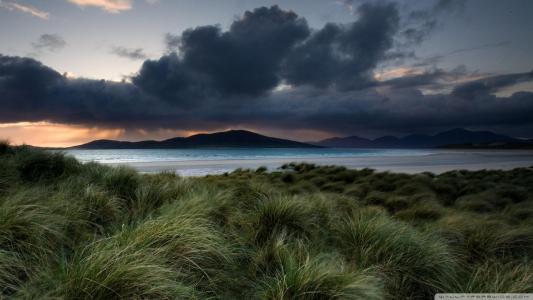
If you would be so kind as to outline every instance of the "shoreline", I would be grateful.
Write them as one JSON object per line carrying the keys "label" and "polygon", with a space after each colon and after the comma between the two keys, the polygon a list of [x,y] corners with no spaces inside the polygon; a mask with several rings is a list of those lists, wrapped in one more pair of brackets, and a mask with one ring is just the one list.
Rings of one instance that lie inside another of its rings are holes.
{"label": "shoreline", "polygon": [[265,166],[270,170],[274,170],[284,164],[292,162],[303,162],[321,165],[338,165],[353,169],[371,168],[380,171],[386,171],[411,174],[425,172],[440,173],[461,169],[473,171],[487,169],[493,169],[508,170],[521,167],[533,167],[533,151],[452,151],[448,150],[440,152],[422,155],[380,156],[338,157],[314,157],[300,158],[296,157],[278,158],[240,159],[200,160],[176,161],[131,162],[105,163],[112,166],[125,165],[130,166],[143,173],[151,173],[165,171],[175,172],[185,176],[199,176],[211,174],[220,174],[233,171],[238,168],[247,169],[255,169],[261,166]]}

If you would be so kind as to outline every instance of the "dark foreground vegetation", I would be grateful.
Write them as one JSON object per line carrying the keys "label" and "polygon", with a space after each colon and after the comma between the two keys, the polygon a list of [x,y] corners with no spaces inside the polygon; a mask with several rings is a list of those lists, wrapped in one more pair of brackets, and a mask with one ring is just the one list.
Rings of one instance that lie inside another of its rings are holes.
{"label": "dark foreground vegetation", "polygon": [[409,175],[300,164],[285,165],[281,171],[269,173],[263,168],[255,170],[237,170],[229,174],[185,179],[172,174],[141,175],[128,168],[110,168],[95,163],[81,164],[74,159],[63,155],[0,143],[0,298],[33,299],[207,299],[431,299],[435,292],[533,292],[533,168],[526,168],[509,171],[449,172],[438,176],[428,173]]}

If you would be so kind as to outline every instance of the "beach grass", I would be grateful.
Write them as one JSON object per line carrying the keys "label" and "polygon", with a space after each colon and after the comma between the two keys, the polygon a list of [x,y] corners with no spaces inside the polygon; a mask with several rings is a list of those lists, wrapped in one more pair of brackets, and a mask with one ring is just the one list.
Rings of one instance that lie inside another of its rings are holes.
{"label": "beach grass", "polygon": [[533,168],[523,168],[506,171],[452,171],[437,175],[428,173],[410,175],[298,163],[286,164],[274,172],[262,167],[255,170],[239,169],[227,174],[184,178],[171,173],[141,174],[128,167],[110,167],[94,163],[83,163],[63,154],[0,142],[0,298],[29,299],[41,298],[50,299],[431,299],[438,292],[533,292]]}

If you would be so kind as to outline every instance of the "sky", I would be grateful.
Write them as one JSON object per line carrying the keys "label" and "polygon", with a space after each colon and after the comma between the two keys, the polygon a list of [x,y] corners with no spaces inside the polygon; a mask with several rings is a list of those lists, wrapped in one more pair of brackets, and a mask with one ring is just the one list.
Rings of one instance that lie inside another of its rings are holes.
{"label": "sky", "polygon": [[25,143],[42,146],[70,146],[97,139],[141,140],[158,139],[231,129],[246,129],[269,135],[303,141],[319,140],[327,137],[356,135],[371,138],[383,135],[430,134],[452,128],[462,127],[475,130],[487,130],[522,138],[533,138],[533,2],[528,0],[430,0],[426,1],[300,0],[275,1],[257,0],[58,0],[41,1],[20,0],[0,0],[0,137],[16,144]]}

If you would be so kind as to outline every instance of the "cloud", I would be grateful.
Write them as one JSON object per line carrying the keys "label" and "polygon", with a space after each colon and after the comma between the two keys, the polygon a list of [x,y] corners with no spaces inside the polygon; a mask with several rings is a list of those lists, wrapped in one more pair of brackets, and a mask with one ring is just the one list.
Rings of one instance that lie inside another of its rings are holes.
{"label": "cloud", "polygon": [[141,48],[137,48],[133,49],[129,48],[115,46],[111,48],[111,53],[116,55],[120,57],[127,58],[133,60],[143,60],[147,58],[148,56],[143,52],[145,51]]}
{"label": "cloud", "polygon": [[0,1],[0,8],[3,8],[12,11],[16,10],[25,13],[27,13],[35,17],[37,17],[41,19],[48,20],[50,15],[49,13],[41,10],[29,5],[23,5],[16,2],[2,1]]}
{"label": "cloud", "polygon": [[[481,74],[477,72],[471,72],[467,70],[465,66],[459,66],[451,70],[438,69],[438,68],[427,70],[420,68],[400,68],[400,76],[390,77],[385,77],[378,82],[375,86],[393,89],[417,89],[427,93],[435,94],[442,93],[449,93],[455,86],[474,81],[480,78],[488,78],[489,74]],[[396,69],[393,69],[388,72],[392,72]]]}
{"label": "cloud", "polygon": [[[396,24],[392,33],[388,49],[381,56],[378,61],[379,68],[388,68],[404,64],[408,61],[412,63],[414,62],[413,67],[434,67],[444,56],[455,54],[438,55],[427,58],[421,58],[416,55],[415,49],[454,16],[460,16],[465,9],[466,5],[466,0],[433,0],[418,2],[412,5],[407,5],[404,1],[396,0],[380,1],[358,0],[343,0],[342,3],[348,7],[352,13],[357,14],[366,5],[370,7],[383,6],[389,5],[394,7],[394,12],[396,16]],[[503,45],[487,44],[479,46],[479,49],[492,47],[505,46]],[[478,50],[477,46],[475,49],[458,49],[460,52]],[[375,15],[374,12],[369,15]]]}
{"label": "cloud", "polygon": [[[102,128],[123,128],[127,130],[211,130],[234,127],[262,129],[272,131],[281,130],[325,132],[344,135],[372,132],[393,133],[430,132],[451,127],[498,128],[505,131],[530,136],[533,131],[533,92],[517,92],[508,96],[498,96],[498,91],[520,83],[533,81],[532,72],[494,75],[478,74],[461,67],[452,70],[436,69],[397,70],[375,77],[377,66],[391,55],[393,40],[400,34],[397,5],[374,3],[359,6],[355,21],[348,24],[328,24],[318,29],[311,29],[305,20],[293,12],[283,10],[276,6],[260,8],[247,12],[226,30],[216,26],[204,26],[188,29],[179,36],[176,52],[169,52],[157,59],[146,60],[131,83],[67,77],[34,59],[0,55],[0,123],[33,122],[46,122]],[[433,93],[424,93],[429,88]]]}
{"label": "cloud", "polygon": [[[336,2],[345,5],[351,13],[356,14],[362,5],[374,5],[377,3],[395,5],[398,9],[402,19],[399,25],[400,33],[396,38],[396,47],[403,48],[420,44],[430,36],[435,30],[441,26],[444,20],[455,14],[463,12],[466,6],[466,0],[433,0],[418,2],[413,5],[405,5],[405,1],[397,0],[380,1],[362,0],[341,0]],[[410,9],[413,7],[419,7],[415,9]]]}
{"label": "cloud", "polygon": [[484,78],[459,85],[452,90],[452,95],[466,99],[482,97],[495,93],[505,88],[524,82],[533,81],[533,71],[530,72],[500,75]]}
{"label": "cloud", "polygon": [[371,4],[365,3],[357,8],[358,20],[350,24],[326,24],[324,28],[315,32],[307,41],[297,47],[290,53],[286,62],[285,76],[289,83],[298,85],[307,84],[319,87],[327,87],[333,84],[343,89],[352,89],[367,85],[371,79],[370,71],[385,57],[386,53],[393,45],[393,38],[398,28],[399,15],[395,4]]}
{"label": "cloud", "polygon": [[[183,102],[169,102],[134,84],[82,79],[70,79],[32,59],[6,56],[0,56],[0,92],[3,96],[0,100],[3,109],[0,113],[0,122],[7,123],[26,121],[36,122],[43,121],[65,124],[75,124],[92,127],[155,130],[162,128],[186,130],[208,130],[233,127],[261,128],[272,130],[288,128],[292,130],[315,130],[343,135],[368,132],[401,133],[428,131],[457,126],[474,127],[485,127],[496,126],[502,130],[526,134],[533,129],[533,92],[519,92],[507,97],[499,97],[489,92],[520,82],[533,80],[531,73],[525,73],[494,76],[471,82],[447,94],[424,95],[418,89],[405,85],[402,89],[382,90],[377,86],[357,90],[345,91],[304,86],[256,96],[243,96],[237,100],[226,97],[209,97],[194,99],[194,105]],[[464,93],[466,87],[481,89],[476,82],[483,82],[486,87],[482,88],[482,92]]]}
{"label": "cloud", "polygon": [[329,23],[319,30],[313,31],[304,19],[297,16],[294,12],[282,10],[276,6],[259,8],[245,13],[243,17],[233,22],[228,31],[222,31],[218,26],[203,26],[187,30],[180,36],[166,35],[167,48],[172,49],[178,48],[180,54],[170,53],[157,60],[149,60],[144,63],[138,75],[132,81],[144,90],[166,101],[192,104],[188,99],[223,97],[234,100],[242,99],[242,96],[256,96],[271,92],[276,87],[285,82],[292,86],[309,85],[321,88],[335,87],[347,90],[361,88],[370,84],[372,80],[371,72],[386,55],[393,43],[393,37],[397,30],[399,18],[395,4],[364,4],[358,8],[358,20],[349,24],[337,24]]}
{"label": "cloud", "polygon": [[268,92],[280,83],[282,62],[294,46],[308,36],[310,31],[306,21],[290,11],[284,11],[276,6],[258,8],[252,11],[247,11],[244,16],[233,23],[228,31],[223,31],[217,26],[203,26],[185,30],[179,40],[179,56],[174,52],[153,61],[149,60],[144,63],[138,75],[133,80],[135,84],[156,95],[167,100],[180,102],[185,98],[193,99],[199,97],[218,95],[232,96],[237,95],[258,95]]}
{"label": "cloud", "polygon": [[118,13],[132,9],[133,0],[66,0],[69,2],[77,5],[81,7],[91,6],[99,8],[107,12],[112,13]]}
{"label": "cloud", "polygon": [[434,66],[441,61],[446,57],[462,53],[466,53],[476,51],[489,49],[498,48],[509,46],[513,42],[506,40],[494,43],[488,43],[480,45],[473,46],[465,48],[461,48],[453,50],[447,53],[435,55],[430,57],[422,58],[413,57],[417,62],[412,66],[417,67],[423,67]]}
{"label": "cloud", "polygon": [[165,47],[168,52],[176,51],[179,47],[181,39],[180,36],[174,35],[170,33],[166,33],[168,34],[165,34],[164,41]]}
{"label": "cloud", "polygon": [[446,54],[447,55],[451,55],[459,53],[468,52],[487,49],[503,47],[508,46],[513,42],[510,41],[499,41],[501,42],[493,43],[488,43],[481,45],[471,47],[467,48],[462,48],[454,50]]}
{"label": "cloud", "polygon": [[32,43],[32,47],[36,50],[39,51],[45,50],[53,52],[57,51],[63,48],[67,45],[66,41],[59,35],[55,34],[42,34],[37,41]]}
{"label": "cloud", "polygon": [[419,44],[425,40],[433,31],[439,27],[444,19],[457,12],[462,12],[464,9],[466,4],[466,0],[437,0],[433,5],[425,9],[419,9],[408,12],[408,16],[405,23],[403,26],[402,34],[405,39],[404,44],[406,45]]}

